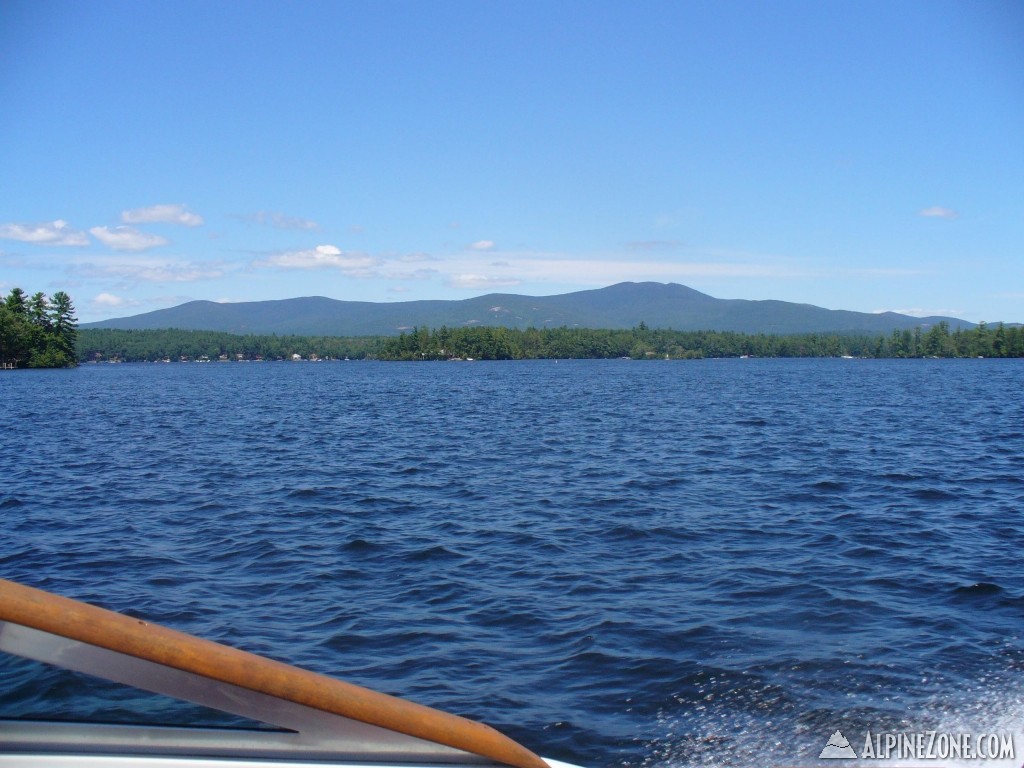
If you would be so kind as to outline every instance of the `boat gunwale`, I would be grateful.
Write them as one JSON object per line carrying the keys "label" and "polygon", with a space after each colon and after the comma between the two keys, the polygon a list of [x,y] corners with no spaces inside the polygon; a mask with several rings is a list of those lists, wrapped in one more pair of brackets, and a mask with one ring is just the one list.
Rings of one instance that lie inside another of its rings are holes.
{"label": "boat gunwale", "polygon": [[139,619],[0,578],[0,621],[5,621],[268,696],[491,759],[516,768],[549,768],[546,762],[531,751],[487,725],[257,655]]}

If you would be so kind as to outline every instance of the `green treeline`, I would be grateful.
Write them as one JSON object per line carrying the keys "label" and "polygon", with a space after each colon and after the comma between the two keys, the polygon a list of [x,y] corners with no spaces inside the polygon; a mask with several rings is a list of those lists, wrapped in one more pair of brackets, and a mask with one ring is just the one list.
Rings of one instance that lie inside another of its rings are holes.
{"label": "green treeline", "polygon": [[1021,327],[985,326],[952,332],[944,322],[925,331],[920,329],[896,331],[889,335],[801,334],[786,336],[724,332],[651,329],[643,325],[629,330],[562,328],[516,330],[502,327],[418,328],[395,337],[325,337],[242,335],[206,331],[82,329],[78,333],[78,361],[286,360],[299,356],[303,359],[445,360],[471,358],[481,360],[598,358],[669,359],[696,359],[708,357],[836,357],[841,356],[891,358],[947,357],[1024,357],[1024,331]]}
{"label": "green treeline", "polygon": [[239,335],[216,331],[156,330],[80,329],[77,350],[79,362],[106,362],[110,361],[137,362],[216,360],[291,360],[295,354],[304,359],[363,359],[380,346],[380,340],[372,337],[319,337],[260,335]]}
{"label": "green treeline", "polygon": [[76,365],[77,318],[71,298],[64,291],[58,291],[48,298],[42,291],[28,297],[22,289],[14,287],[0,305],[0,368],[19,368],[32,367],[41,368],[70,367]]}
{"label": "green treeline", "polygon": [[951,331],[944,321],[924,332],[920,329],[897,331],[888,336],[825,334],[776,335],[705,331],[680,331],[647,328],[644,324],[630,330],[612,330],[572,328],[530,329],[523,330],[482,326],[432,330],[417,327],[409,333],[383,339],[376,357],[388,360],[491,359],[599,358],[666,359],[692,359],[710,357],[836,357],[841,356],[891,358],[929,357],[1024,357],[1024,328],[999,325],[994,330],[981,323],[976,329]]}

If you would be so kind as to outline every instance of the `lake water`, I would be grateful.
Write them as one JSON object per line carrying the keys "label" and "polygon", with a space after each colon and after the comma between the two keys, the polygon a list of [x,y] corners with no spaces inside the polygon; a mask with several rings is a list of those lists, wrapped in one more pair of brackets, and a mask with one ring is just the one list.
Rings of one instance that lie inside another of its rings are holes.
{"label": "lake water", "polygon": [[[811,765],[836,728],[859,750],[866,730],[1012,732],[1024,760],[1024,363],[1006,360],[707,360],[684,362],[323,363],[94,365],[75,370],[0,372],[0,574],[488,722],[542,754],[590,766]],[[39,687],[21,662],[0,668],[0,708],[13,715],[133,709],[75,679]]]}

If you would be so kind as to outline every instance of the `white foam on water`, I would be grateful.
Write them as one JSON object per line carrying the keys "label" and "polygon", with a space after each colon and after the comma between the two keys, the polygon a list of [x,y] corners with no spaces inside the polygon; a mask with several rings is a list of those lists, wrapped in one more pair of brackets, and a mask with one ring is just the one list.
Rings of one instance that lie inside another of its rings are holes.
{"label": "white foam on water", "polygon": [[[969,734],[973,743],[986,736],[996,736],[1010,741],[1013,754],[1003,757],[949,757],[882,759],[878,760],[860,759],[856,765],[898,768],[934,765],[948,767],[971,768],[1020,768],[1024,762],[1024,682],[1018,679],[1015,692],[1007,686],[995,691],[987,685],[981,685],[977,690],[985,695],[960,698],[956,707],[951,710],[943,701],[940,712],[927,710],[919,720],[927,726],[902,728],[903,732],[914,733],[921,731],[933,733],[934,752],[939,752],[938,747],[947,733],[950,739]],[[852,742],[859,753],[863,753],[863,743]]]}
{"label": "white foam on water", "polygon": [[[679,701],[681,708],[671,713],[663,710],[657,717],[659,731],[664,735],[650,742],[650,751],[640,768],[748,768],[752,766],[776,766],[828,768],[920,768],[930,766],[946,768],[1022,768],[1024,764],[1024,680],[999,675],[962,690],[928,700],[894,724],[891,720],[874,727],[863,728],[864,715],[850,716],[846,729],[841,711],[828,725],[807,725],[797,714],[788,712],[777,718],[720,710],[711,702],[704,704]],[[885,759],[863,758],[867,730],[874,735],[905,734],[912,740],[920,732],[925,745],[931,738],[933,757],[910,755],[903,757],[893,748]],[[941,757],[943,744],[968,734],[972,743],[990,735],[1012,744],[1012,754],[996,758]],[[857,759],[819,759],[819,755],[837,730],[841,731],[857,754]]]}

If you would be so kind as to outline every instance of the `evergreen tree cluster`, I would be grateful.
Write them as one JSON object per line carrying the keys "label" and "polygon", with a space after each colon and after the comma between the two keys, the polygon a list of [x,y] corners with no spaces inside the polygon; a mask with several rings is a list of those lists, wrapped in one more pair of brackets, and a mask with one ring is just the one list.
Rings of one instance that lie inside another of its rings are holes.
{"label": "evergreen tree cluster", "polygon": [[843,356],[889,358],[928,357],[1024,357],[1024,328],[999,325],[994,331],[983,323],[974,329],[950,332],[947,323],[942,322],[925,331],[894,331],[891,336],[853,335],[830,333],[778,335],[707,331],[676,331],[668,329],[650,329],[644,324],[629,330],[576,328],[518,329],[482,326],[438,329],[414,328],[410,333],[384,339],[377,354],[380,359],[394,360],[495,359],[621,358],[644,359],[689,359],[709,357],[836,357]]}
{"label": "evergreen tree cluster", "polygon": [[515,329],[485,326],[431,329],[418,327],[396,337],[327,337],[243,335],[209,331],[84,329],[78,332],[77,356],[80,362],[108,361],[291,360],[296,354],[303,359],[447,360],[458,359],[499,360],[520,359],[696,359],[708,357],[832,357],[845,356],[878,358],[963,357],[1024,357],[1024,329],[1017,326],[992,328],[983,324],[974,329],[951,332],[944,322],[925,330],[895,331],[889,335],[849,335],[830,333],[782,335],[652,329],[641,323],[638,327],[626,330],[575,328]]}
{"label": "evergreen tree cluster", "polygon": [[380,339],[369,337],[317,337],[262,335],[242,335],[211,331],[194,331],[174,329],[157,330],[83,329],[79,331],[78,356],[79,362],[137,362],[217,360],[291,360],[295,354],[304,359],[361,359],[377,349]]}
{"label": "evergreen tree cluster", "polygon": [[77,318],[71,298],[64,291],[58,291],[48,298],[42,291],[28,297],[22,289],[14,287],[0,305],[0,368],[47,367],[71,367],[76,365]]}

